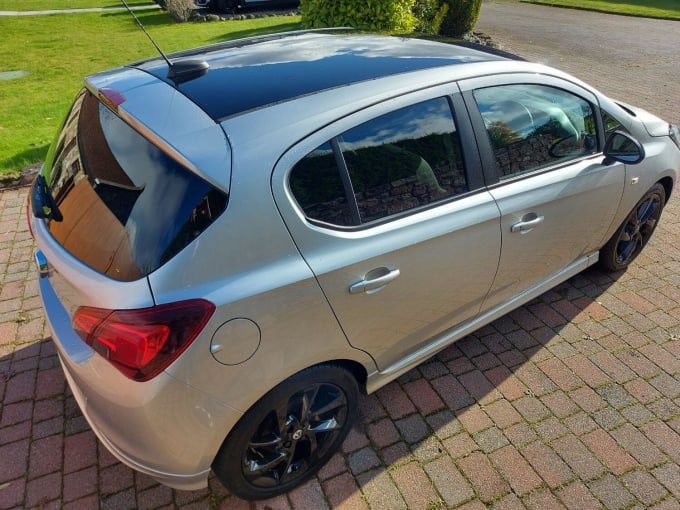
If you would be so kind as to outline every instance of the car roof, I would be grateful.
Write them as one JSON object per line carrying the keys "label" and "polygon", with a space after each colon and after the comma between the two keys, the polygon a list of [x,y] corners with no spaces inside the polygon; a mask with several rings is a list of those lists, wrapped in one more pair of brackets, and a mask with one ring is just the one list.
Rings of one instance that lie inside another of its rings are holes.
{"label": "car roof", "polygon": [[388,36],[335,34],[302,31],[240,40],[195,49],[170,55],[172,62],[203,61],[209,65],[209,70],[198,77],[184,81],[168,79],[168,67],[164,59],[158,58],[136,63],[131,66],[149,73],[178,89],[204,110],[212,118],[219,121],[270,105],[326,90],[404,73],[439,67],[510,59],[511,55],[489,49],[484,51],[463,45],[453,45],[418,39]]}

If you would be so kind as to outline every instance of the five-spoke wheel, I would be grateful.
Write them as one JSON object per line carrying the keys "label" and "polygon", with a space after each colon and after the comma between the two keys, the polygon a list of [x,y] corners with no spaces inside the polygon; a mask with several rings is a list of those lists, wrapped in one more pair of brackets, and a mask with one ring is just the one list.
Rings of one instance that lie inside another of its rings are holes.
{"label": "five-spoke wheel", "polygon": [[625,269],[638,255],[651,237],[657,225],[665,203],[666,194],[663,186],[657,183],[647,192],[630,213],[622,225],[603,248],[600,254],[600,266],[604,269],[610,271],[617,271]]}
{"label": "five-spoke wheel", "polygon": [[267,498],[290,490],[301,483],[318,470],[338,448],[346,436],[351,426],[358,399],[357,385],[352,375],[343,368],[333,365],[319,365],[301,372],[282,383],[266,395],[247,412],[224,442],[213,464],[213,469],[222,482],[235,494],[246,499],[258,499]]}

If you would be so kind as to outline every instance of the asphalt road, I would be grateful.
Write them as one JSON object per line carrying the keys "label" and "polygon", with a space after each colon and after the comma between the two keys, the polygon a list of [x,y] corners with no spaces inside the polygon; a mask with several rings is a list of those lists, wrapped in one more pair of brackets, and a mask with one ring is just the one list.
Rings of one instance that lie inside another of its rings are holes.
{"label": "asphalt road", "polygon": [[489,35],[505,49],[537,62],[542,62],[575,75],[611,97],[646,109],[667,120],[680,124],[680,22],[674,21],[630,17],[567,9],[561,9],[512,1],[484,1],[476,30]]}

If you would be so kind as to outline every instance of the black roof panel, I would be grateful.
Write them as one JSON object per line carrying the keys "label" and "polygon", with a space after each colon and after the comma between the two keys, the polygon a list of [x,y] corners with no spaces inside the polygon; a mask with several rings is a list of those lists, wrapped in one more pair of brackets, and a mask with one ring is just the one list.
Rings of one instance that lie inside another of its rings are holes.
{"label": "black roof panel", "polygon": [[461,46],[438,43],[416,39],[379,36],[333,35],[314,33],[294,33],[286,35],[230,42],[171,55],[170,60],[203,59],[211,66],[207,74],[177,85],[167,78],[167,65],[159,58],[135,64],[138,68],[143,69],[176,87],[200,106],[213,118],[219,120],[268,105],[323,90],[400,73],[455,64],[505,59],[501,56]]}

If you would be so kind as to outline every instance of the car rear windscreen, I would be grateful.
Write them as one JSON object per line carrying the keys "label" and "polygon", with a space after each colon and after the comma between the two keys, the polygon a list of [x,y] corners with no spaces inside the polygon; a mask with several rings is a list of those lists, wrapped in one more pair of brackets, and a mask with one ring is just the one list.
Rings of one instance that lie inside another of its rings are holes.
{"label": "car rear windscreen", "polygon": [[161,150],[122,120],[84,88],[78,95],[58,137],[50,148],[42,175],[44,190],[38,193],[33,189],[33,210],[46,219],[51,234],[71,254],[90,267],[116,280],[131,281],[148,275],[175,255],[203,232],[226,209],[227,195],[204,181]]}

